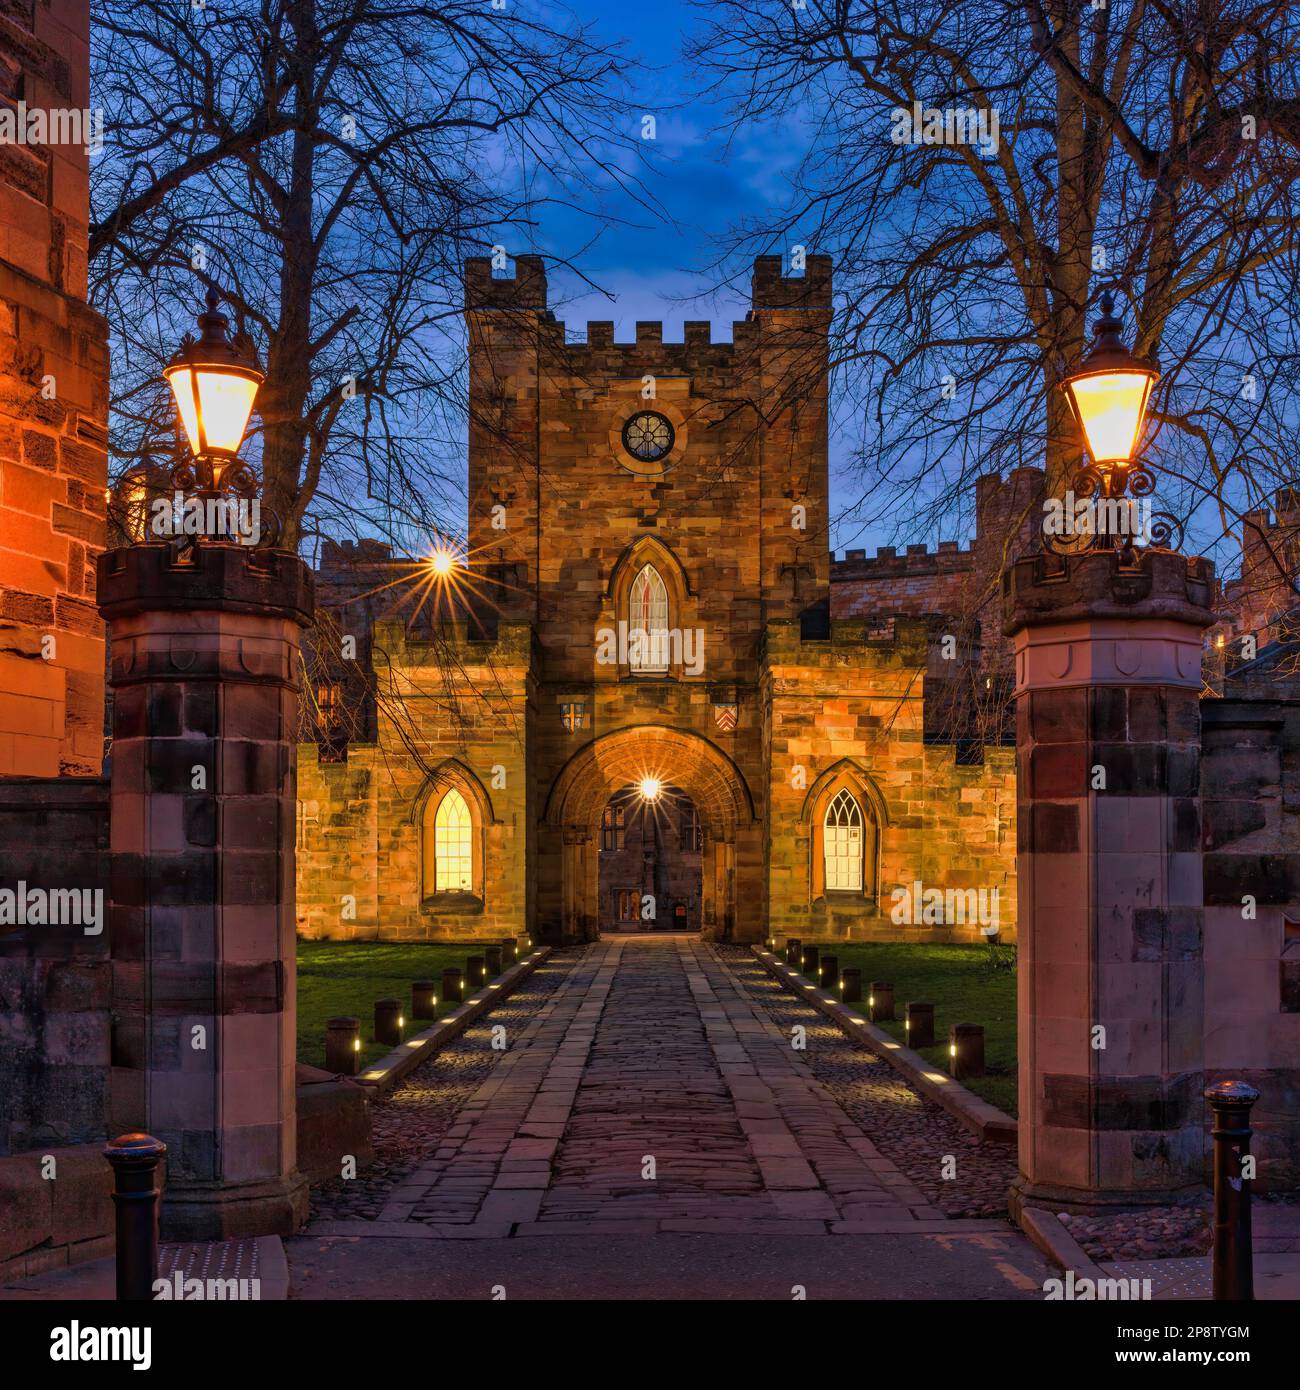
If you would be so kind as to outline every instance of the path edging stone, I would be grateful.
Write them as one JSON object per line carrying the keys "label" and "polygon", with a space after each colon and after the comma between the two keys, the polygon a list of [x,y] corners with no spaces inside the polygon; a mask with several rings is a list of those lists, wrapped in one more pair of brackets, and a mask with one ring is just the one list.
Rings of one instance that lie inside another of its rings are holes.
{"label": "path edging stone", "polygon": [[457,1036],[498,1002],[507,997],[553,952],[551,946],[541,946],[488,984],[431,1027],[403,1043],[350,1080],[366,1087],[371,1094],[384,1095],[421,1062]]}
{"label": "path edging stone", "polygon": [[752,952],[774,978],[836,1024],[845,1034],[888,1063],[919,1091],[939,1105],[982,1141],[1012,1144],[1017,1142],[1018,1125],[1016,1120],[982,1099],[956,1081],[937,1072],[932,1064],[857,1013],[831,998],[764,948],[752,945]]}
{"label": "path edging stone", "polygon": [[1073,1270],[1077,1275],[1097,1280],[1107,1278],[1105,1271],[1091,1259],[1053,1212],[1027,1205],[1021,1208],[1019,1218],[1021,1228],[1030,1240],[1043,1254],[1063,1271]]}

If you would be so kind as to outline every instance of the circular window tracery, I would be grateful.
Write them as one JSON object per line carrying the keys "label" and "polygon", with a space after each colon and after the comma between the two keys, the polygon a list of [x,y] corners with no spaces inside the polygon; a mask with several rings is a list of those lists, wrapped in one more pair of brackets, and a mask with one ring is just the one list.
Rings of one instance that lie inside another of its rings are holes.
{"label": "circular window tracery", "polygon": [[670,420],[661,413],[653,411],[641,411],[629,418],[623,425],[622,434],[623,447],[632,458],[643,463],[653,463],[661,461],[671,452],[675,441],[675,430]]}

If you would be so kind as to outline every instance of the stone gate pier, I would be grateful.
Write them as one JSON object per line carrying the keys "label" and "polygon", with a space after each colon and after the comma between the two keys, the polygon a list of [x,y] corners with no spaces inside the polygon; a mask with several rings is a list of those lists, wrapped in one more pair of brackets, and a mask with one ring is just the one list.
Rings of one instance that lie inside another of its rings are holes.
{"label": "stone gate pier", "polygon": [[1034,556],[1014,563],[1003,577],[1007,634],[1015,643],[1018,776],[1020,1170],[1012,1205],[1047,1204],[1053,1209],[1170,1201],[1200,1189],[1203,1179],[1203,916],[1199,764],[1202,631],[1209,625],[1213,570],[1207,561],[1151,550],[1126,565],[1112,552]]}
{"label": "stone gate pier", "polygon": [[313,613],[312,573],[290,553],[203,544],[186,553],[174,546],[149,544],[110,551],[99,559],[99,606],[112,634],[111,901],[115,1010],[112,1033],[112,1131],[142,1127],[168,1144],[163,1235],[178,1239],[214,1239],[290,1232],[306,1218],[307,1182],[297,1171],[295,1142],[294,915],[295,760],[300,635]]}

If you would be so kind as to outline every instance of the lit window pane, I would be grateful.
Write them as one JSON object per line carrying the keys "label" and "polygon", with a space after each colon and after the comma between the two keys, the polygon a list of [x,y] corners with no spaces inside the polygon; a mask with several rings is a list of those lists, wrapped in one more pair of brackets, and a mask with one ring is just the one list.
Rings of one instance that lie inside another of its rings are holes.
{"label": "lit window pane", "polygon": [[468,806],[460,792],[453,787],[443,798],[435,817],[435,860],[436,892],[472,891],[472,824]]}
{"label": "lit window pane", "polygon": [[666,673],[669,668],[669,620],[667,591],[664,582],[652,565],[647,565],[636,575],[629,597],[628,627],[629,661],[632,670],[652,674]]}
{"label": "lit window pane", "polygon": [[858,804],[847,790],[842,790],[833,800],[827,810],[823,826],[824,842],[825,885],[828,891],[841,890],[853,891],[862,889],[863,847],[862,818]]}

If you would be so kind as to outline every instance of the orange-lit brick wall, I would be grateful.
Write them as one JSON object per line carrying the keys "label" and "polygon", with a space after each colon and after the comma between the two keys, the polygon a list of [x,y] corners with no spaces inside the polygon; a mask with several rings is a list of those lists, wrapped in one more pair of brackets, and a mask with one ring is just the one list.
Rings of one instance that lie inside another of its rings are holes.
{"label": "orange-lit brick wall", "polygon": [[[104,638],[94,602],[94,557],[104,547],[108,368],[106,324],[87,304],[88,155],[84,146],[11,144],[0,147],[0,776],[98,775],[103,757]],[[23,101],[28,110],[86,110],[89,106],[88,7],[84,0],[20,0],[0,14],[0,100],[12,107]]]}

